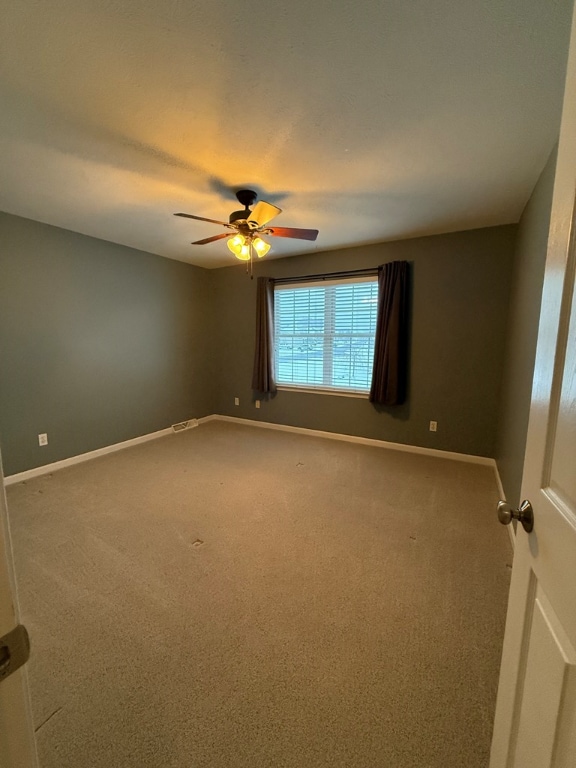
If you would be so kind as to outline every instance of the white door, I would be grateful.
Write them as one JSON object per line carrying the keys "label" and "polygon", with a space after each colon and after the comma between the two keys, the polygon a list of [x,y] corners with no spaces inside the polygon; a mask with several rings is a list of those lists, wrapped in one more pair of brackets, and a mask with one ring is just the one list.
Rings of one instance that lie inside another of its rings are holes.
{"label": "white door", "polygon": [[534,531],[529,534],[518,526],[491,755],[490,768],[576,768],[576,324],[574,219],[576,188],[576,31],[573,23],[549,236],[548,248],[522,490],[522,497],[530,501],[534,511]]}
{"label": "white door", "polygon": [[[0,767],[5,768],[37,768],[37,761],[26,672],[26,668],[22,667],[11,675],[0,682]],[[4,480],[0,461],[0,638],[10,632],[18,624],[18,608],[16,596],[4,487]]]}

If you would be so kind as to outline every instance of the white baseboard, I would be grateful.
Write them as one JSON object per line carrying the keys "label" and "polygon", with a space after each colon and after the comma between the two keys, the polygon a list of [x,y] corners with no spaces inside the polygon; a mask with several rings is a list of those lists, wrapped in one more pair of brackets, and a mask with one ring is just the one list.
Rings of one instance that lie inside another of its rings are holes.
{"label": "white baseboard", "polygon": [[494,459],[494,469],[497,486],[498,488],[499,498],[506,501],[506,498],[498,467],[497,463]]}
{"label": "white baseboard", "polygon": [[200,424],[206,423],[211,421],[220,419],[221,417],[215,414],[212,414],[207,416],[199,418],[197,421]]}
{"label": "white baseboard", "polygon": [[[111,453],[162,437],[175,434],[173,427],[169,427],[158,431],[133,438],[125,441],[71,457],[55,462],[37,467],[15,474],[4,477],[4,485],[7,486],[47,474]],[[191,427],[194,420],[189,420]]]}
{"label": "white baseboard", "polygon": [[513,552],[515,549],[516,537],[516,533],[512,524],[511,522],[507,527],[510,541],[512,548]]}
{"label": "white baseboard", "polygon": [[[242,424],[262,428],[312,436],[410,453],[431,456],[493,467],[500,494],[504,498],[502,486],[495,461],[491,458],[380,440],[376,439],[293,426],[217,414],[213,414],[190,421],[202,424],[215,420]],[[5,477],[3,483],[7,486],[46,474],[114,452],[162,437],[174,434],[173,427],[164,429],[92,451]]]}
{"label": "white baseboard", "polygon": [[[496,481],[498,488],[499,498],[502,500],[506,500],[506,495],[503,486],[498,468],[497,462],[494,459],[494,469],[495,473]],[[515,548],[515,540],[516,534],[512,523],[507,526],[510,539],[513,551]]]}
{"label": "white baseboard", "polygon": [[248,425],[257,427],[313,436],[394,450],[411,453],[425,455],[490,466],[496,466],[493,458],[465,454],[422,447],[339,433],[330,432],[242,418],[216,414],[198,420],[202,423],[214,420],[224,421]]}

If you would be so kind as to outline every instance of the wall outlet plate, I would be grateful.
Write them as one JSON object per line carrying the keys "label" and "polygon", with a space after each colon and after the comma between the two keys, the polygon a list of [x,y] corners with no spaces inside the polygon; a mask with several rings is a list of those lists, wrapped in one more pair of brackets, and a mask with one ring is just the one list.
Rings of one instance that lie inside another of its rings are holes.
{"label": "wall outlet plate", "polygon": [[240,402],[239,398],[235,396],[234,401],[235,406],[239,406]]}
{"label": "wall outlet plate", "polygon": [[260,400],[256,400],[255,402],[255,406],[258,410],[260,408],[261,402]]}
{"label": "wall outlet plate", "polygon": [[40,433],[42,434],[38,434],[38,440],[39,446],[44,446],[48,444],[48,440],[47,433]]}
{"label": "wall outlet plate", "polygon": [[437,430],[437,422],[435,421],[430,421],[429,430],[433,432],[436,432]]}

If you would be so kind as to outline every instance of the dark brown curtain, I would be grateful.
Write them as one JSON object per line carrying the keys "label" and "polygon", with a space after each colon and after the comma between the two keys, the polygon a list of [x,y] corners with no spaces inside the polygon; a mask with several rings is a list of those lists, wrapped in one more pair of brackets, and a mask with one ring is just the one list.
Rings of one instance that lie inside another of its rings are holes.
{"label": "dark brown curtain", "polygon": [[257,283],[256,332],[252,390],[263,393],[276,393],[276,385],[274,380],[273,335],[274,319],[273,321],[274,282],[271,278],[259,277]]}
{"label": "dark brown curtain", "polygon": [[388,406],[401,404],[405,401],[406,395],[408,355],[408,308],[409,264],[404,261],[397,261],[380,266],[378,272],[378,308],[372,381],[369,399],[374,403]]}

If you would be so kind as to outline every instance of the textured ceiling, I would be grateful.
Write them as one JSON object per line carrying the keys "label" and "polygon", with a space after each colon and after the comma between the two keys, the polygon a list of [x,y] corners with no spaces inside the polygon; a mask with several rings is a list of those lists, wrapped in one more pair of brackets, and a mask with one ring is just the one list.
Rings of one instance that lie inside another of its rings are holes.
{"label": "textured ceiling", "polygon": [[223,231],[215,225],[172,217],[177,210],[223,220],[238,206],[233,191],[246,185],[285,210],[274,224],[320,229],[317,243],[275,239],[268,258],[516,221],[556,140],[572,0],[365,0],[357,4],[340,0],[239,0],[0,0],[0,210],[207,267],[237,263],[223,242],[193,247],[189,242]]}

